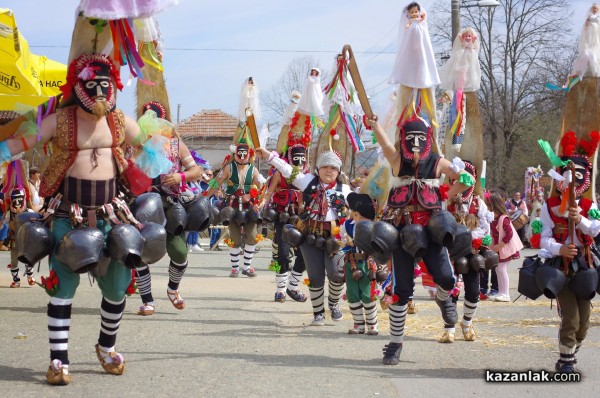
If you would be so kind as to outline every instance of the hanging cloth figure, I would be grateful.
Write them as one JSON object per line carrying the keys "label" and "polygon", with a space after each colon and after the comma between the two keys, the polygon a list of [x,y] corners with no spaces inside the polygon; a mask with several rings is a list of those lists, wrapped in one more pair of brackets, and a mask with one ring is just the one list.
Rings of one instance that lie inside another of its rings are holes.
{"label": "hanging cloth figure", "polygon": [[479,91],[481,79],[481,72],[478,55],[479,56],[480,45],[477,33],[471,28],[467,27],[459,32],[454,42],[451,54],[448,60],[440,69],[441,88],[449,91],[453,89],[454,93],[449,111],[447,122],[447,134],[451,135],[451,141],[453,150],[459,152],[464,139],[465,130],[467,115],[466,111],[467,107],[467,97],[464,93]]}

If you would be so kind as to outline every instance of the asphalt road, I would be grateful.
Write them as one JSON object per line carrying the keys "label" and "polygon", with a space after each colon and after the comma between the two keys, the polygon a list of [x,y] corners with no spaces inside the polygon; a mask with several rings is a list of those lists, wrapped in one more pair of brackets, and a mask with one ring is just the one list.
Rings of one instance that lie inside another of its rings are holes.
{"label": "asphalt road", "polygon": [[[600,363],[600,310],[593,309],[592,328],[578,357],[582,380],[578,383],[490,383],[485,381],[485,369],[513,371],[552,370],[558,356],[556,338],[558,320],[555,307],[545,298],[533,302],[522,298],[514,303],[482,302],[475,319],[478,341],[465,343],[459,330],[454,344],[437,343],[443,327],[438,308],[419,284],[416,297],[418,314],[409,315],[403,352],[399,366],[383,366],[381,350],[388,340],[387,314],[380,312],[381,334],[377,336],[347,335],[352,322],[346,302],[342,303],[343,321],[334,323],[328,316],[324,327],[308,326],[312,318],[310,303],[274,302],[275,274],[266,270],[269,260],[269,242],[265,241],[254,262],[259,277],[230,279],[228,251],[190,254],[190,265],[179,288],[188,305],[182,312],[174,309],[166,297],[167,259],[153,266],[153,290],[158,305],[156,314],[147,318],[136,315],[140,300],[138,295],[129,296],[116,347],[126,358],[126,373],[122,376],[112,376],[104,373],[95,356],[94,347],[99,331],[100,291],[83,276],[74,302],[69,346],[73,383],[65,387],[48,386],[45,381],[45,372],[49,363],[46,309],[48,297],[40,287],[9,289],[10,273],[3,266],[9,262],[8,252],[1,252],[0,301],[0,396],[83,397],[377,397],[422,396],[463,397],[476,396],[531,397],[567,395],[596,396],[600,388],[600,382],[595,374]],[[516,298],[518,262],[514,262],[510,270],[512,299]],[[38,276],[48,274],[47,264],[43,264]]]}

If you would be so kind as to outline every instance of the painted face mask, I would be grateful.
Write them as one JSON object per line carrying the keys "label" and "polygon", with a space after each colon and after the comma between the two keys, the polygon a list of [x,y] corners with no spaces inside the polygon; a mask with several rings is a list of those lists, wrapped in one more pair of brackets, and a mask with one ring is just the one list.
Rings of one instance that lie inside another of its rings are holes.
{"label": "painted face mask", "polygon": [[86,67],[88,72],[80,74],[80,78],[74,86],[75,98],[76,103],[87,112],[99,116],[104,116],[116,108],[116,97],[113,83],[111,79],[110,70],[110,66],[99,62],[92,62]]}
{"label": "painted face mask", "polygon": [[293,166],[302,167],[306,164],[306,148],[302,146],[295,146],[291,148],[289,156],[289,160]]}
{"label": "painted face mask", "polygon": [[23,207],[23,205],[25,198],[25,194],[22,190],[16,189],[12,191],[11,196],[11,205],[15,208],[19,208]]}
{"label": "painted face mask", "polygon": [[[575,172],[573,178],[575,182],[575,192],[577,197],[581,196],[584,193],[590,188],[591,180],[591,167],[587,158],[583,156],[576,156],[566,157],[564,156],[560,158],[563,160],[572,160],[575,164]],[[561,175],[568,169],[566,168],[559,168],[558,170]]]}
{"label": "painted face mask", "polygon": [[238,162],[246,162],[249,160],[250,154],[249,146],[246,144],[238,144],[236,147],[236,152],[235,154],[237,163]]}
{"label": "painted face mask", "polygon": [[431,152],[431,130],[422,120],[413,120],[403,125],[400,132],[401,136],[401,154],[403,159],[411,162],[415,160],[415,155],[418,154],[417,159],[424,160],[430,156]]}

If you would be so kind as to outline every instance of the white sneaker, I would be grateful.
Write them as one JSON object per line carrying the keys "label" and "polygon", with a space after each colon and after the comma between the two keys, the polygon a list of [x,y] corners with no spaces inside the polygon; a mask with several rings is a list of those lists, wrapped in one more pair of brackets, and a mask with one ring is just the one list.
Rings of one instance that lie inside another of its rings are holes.
{"label": "white sneaker", "polygon": [[510,298],[508,295],[504,294],[499,294],[495,296],[493,296],[493,301],[500,302],[510,302]]}
{"label": "white sneaker", "polygon": [[203,249],[197,244],[189,247],[189,252],[193,253],[197,253],[204,252],[204,249]]}

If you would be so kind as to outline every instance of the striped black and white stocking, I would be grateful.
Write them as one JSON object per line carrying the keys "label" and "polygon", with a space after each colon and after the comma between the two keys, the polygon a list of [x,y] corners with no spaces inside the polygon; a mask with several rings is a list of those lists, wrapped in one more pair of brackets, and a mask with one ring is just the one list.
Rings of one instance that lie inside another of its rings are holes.
{"label": "striped black and white stocking", "polygon": [[298,290],[298,287],[302,277],[303,273],[292,270],[290,274],[289,281],[289,289],[292,290]]}
{"label": "striped black and white stocking", "polygon": [[328,299],[328,303],[329,307],[332,307],[336,305],[339,301],[342,295],[342,293],[344,285],[342,284],[335,283],[330,280],[328,282],[328,293],[329,291]]}
{"label": "striped black and white stocking", "polygon": [[250,245],[246,244],[243,249],[244,253],[244,257],[243,270],[247,270],[250,268],[253,257],[255,250],[255,245]]}
{"label": "striped black and white stocking", "polygon": [[467,326],[472,324],[472,320],[476,312],[478,304],[477,302],[473,303],[468,301],[465,298],[463,305],[463,322],[462,320],[463,325]]}
{"label": "striped black and white stocking", "polygon": [[48,324],[50,351],[50,357],[51,361],[57,359],[61,361],[63,365],[69,365],[68,350],[68,342],[71,319],[72,299],[64,299],[52,297],[47,308]]}
{"label": "striped black and white stocking", "polygon": [[232,269],[238,270],[239,268],[239,262],[240,256],[242,249],[240,248],[230,248],[229,253],[230,251],[230,258]]}
{"label": "striped black and white stocking", "polygon": [[369,328],[374,327],[376,327],[378,322],[377,319],[377,308],[376,304],[377,304],[374,300],[373,302],[367,303],[362,302],[363,306],[367,325]]}
{"label": "striped black and white stocking", "polygon": [[288,278],[288,272],[280,274],[276,274],[277,293],[278,292],[285,292],[287,284]]}
{"label": "striped black and white stocking", "polygon": [[354,325],[361,325],[364,327],[365,323],[365,319],[363,309],[363,305],[360,301],[355,303],[349,303],[349,305],[350,311],[353,317],[354,323]]}
{"label": "striped black and white stocking", "polygon": [[141,263],[139,267],[136,268],[137,278],[136,283],[143,303],[150,304],[154,303],[154,301],[151,290],[151,276],[148,264]]}
{"label": "striped black and white stocking", "polygon": [[184,264],[178,264],[170,260],[169,269],[169,277],[168,288],[173,291],[179,290],[178,289],[181,281],[188,264],[187,260]]}
{"label": "striped black and white stocking", "polygon": [[313,314],[315,315],[324,313],[324,287],[317,288],[309,287],[309,291],[311,299],[313,310]]}
{"label": "striped black and white stocking", "polygon": [[11,268],[10,272],[14,282],[20,282],[20,277],[18,276],[19,272],[19,268],[18,263],[15,268],[15,266],[11,266]]}
{"label": "striped black and white stocking", "polygon": [[[126,298],[124,297],[121,302],[116,302],[109,300],[105,297],[103,297],[101,305],[101,327],[98,342],[100,350],[105,353],[109,353],[115,351],[115,346],[117,334],[122,316],[126,303]],[[105,361],[110,362],[107,358]]]}
{"label": "striped black and white stocking", "polygon": [[404,329],[408,307],[408,304],[400,305],[395,304],[391,304],[389,307],[390,336],[390,342],[395,343],[403,343]]}

